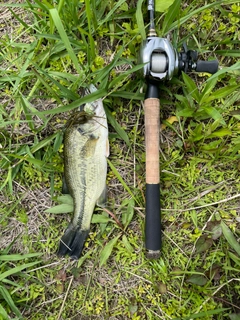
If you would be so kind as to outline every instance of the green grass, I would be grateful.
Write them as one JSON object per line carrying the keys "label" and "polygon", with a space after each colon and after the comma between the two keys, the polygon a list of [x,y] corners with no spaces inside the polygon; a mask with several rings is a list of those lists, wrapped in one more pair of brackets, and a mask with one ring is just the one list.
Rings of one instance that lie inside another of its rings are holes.
{"label": "green grass", "polygon": [[[194,74],[184,75],[160,85],[161,99],[161,196],[163,229],[163,246],[161,258],[155,261],[146,260],[144,253],[145,162],[143,109],[142,105],[144,81],[141,77],[138,56],[140,45],[145,36],[144,21],[147,25],[146,2],[121,0],[116,2],[92,1],[35,1],[6,2],[0,4],[0,232],[0,319],[149,319],[178,320],[196,319],[237,320],[240,313],[240,251],[239,247],[240,205],[240,186],[239,171],[240,167],[239,56],[239,20],[240,7],[238,1],[175,1],[171,10],[155,14],[159,37],[170,35],[174,46],[179,50],[185,41],[190,48],[199,50],[201,59],[218,58],[220,71],[212,77],[206,74]],[[70,219],[72,204],[70,197],[61,196],[63,161],[62,129],[71,111],[83,103],[92,101],[103,97],[109,124],[110,153],[107,179],[109,204],[107,210],[96,208],[91,227],[91,231],[82,256],[78,262],[58,258],[55,254],[62,234]],[[86,97],[81,97],[82,89],[92,82],[99,90]]]}

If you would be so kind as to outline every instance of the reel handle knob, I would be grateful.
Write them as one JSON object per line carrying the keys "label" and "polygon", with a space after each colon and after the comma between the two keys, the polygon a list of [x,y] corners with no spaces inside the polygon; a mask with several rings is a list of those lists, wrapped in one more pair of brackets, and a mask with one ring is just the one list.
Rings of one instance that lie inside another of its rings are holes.
{"label": "reel handle knob", "polygon": [[218,70],[218,62],[217,60],[207,61],[198,60],[196,63],[196,66],[195,71],[198,72],[206,72],[212,74],[216,73]]}

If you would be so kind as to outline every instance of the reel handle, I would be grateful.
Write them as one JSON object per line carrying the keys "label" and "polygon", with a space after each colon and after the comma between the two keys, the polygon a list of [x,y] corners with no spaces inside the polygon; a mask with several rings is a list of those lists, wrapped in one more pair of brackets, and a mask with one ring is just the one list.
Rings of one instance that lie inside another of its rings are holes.
{"label": "reel handle", "polygon": [[195,71],[198,72],[207,72],[211,74],[213,74],[217,72],[218,70],[218,62],[217,60],[207,61],[198,60],[196,63],[196,66]]}

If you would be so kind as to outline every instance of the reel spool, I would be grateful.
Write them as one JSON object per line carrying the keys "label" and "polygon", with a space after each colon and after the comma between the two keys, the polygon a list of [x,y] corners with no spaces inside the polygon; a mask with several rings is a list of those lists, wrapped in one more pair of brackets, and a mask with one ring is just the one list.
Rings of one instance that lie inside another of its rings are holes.
{"label": "reel spool", "polygon": [[155,73],[165,73],[167,69],[168,65],[168,59],[166,55],[167,54],[161,53],[153,53],[151,57],[151,67],[150,67],[152,72]]}

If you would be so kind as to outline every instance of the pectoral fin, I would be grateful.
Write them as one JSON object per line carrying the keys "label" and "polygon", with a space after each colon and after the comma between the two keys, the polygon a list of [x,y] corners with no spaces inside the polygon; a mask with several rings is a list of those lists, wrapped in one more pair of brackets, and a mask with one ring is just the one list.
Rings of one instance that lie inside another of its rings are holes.
{"label": "pectoral fin", "polygon": [[92,138],[89,138],[82,149],[82,155],[87,158],[93,156],[95,152],[96,147],[98,140],[98,138],[94,138],[96,137]]}
{"label": "pectoral fin", "polygon": [[107,203],[107,187],[105,184],[105,186],[102,193],[97,201],[97,205],[100,207],[105,207]]}

